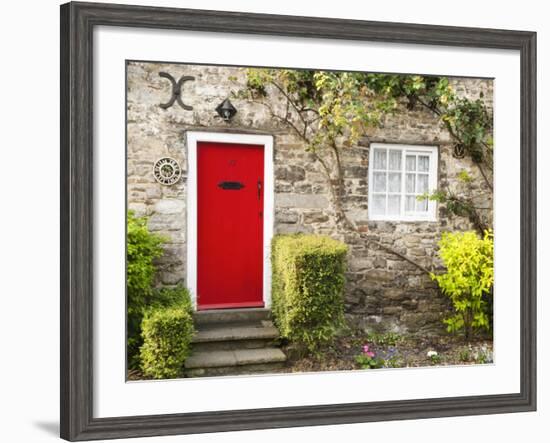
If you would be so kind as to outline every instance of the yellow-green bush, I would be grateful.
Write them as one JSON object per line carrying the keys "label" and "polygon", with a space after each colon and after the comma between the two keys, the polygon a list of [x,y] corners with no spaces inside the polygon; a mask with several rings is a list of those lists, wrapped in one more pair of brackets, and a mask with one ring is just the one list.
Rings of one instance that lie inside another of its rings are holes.
{"label": "yellow-green bush", "polygon": [[154,308],[146,314],[142,322],[142,330],[143,344],[140,349],[141,368],[144,375],[159,379],[178,377],[182,370],[183,363],[190,353],[191,341],[194,331],[192,315],[185,307]]}
{"label": "yellow-green bush", "polygon": [[338,330],[343,325],[344,311],[345,258],[348,249],[346,245],[327,236],[297,234],[299,235],[277,235],[272,242],[272,310],[275,322],[282,336],[300,347],[314,352],[317,346],[331,341]]}
{"label": "yellow-green bush", "polygon": [[490,313],[492,290],[494,280],[493,257],[493,235],[491,229],[481,239],[474,231],[451,233],[444,233],[439,243],[439,254],[447,270],[445,274],[437,275],[432,274],[432,278],[437,281],[443,293],[449,296],[453,304],[455,315],[445,320],[449,332],[463,331],[466,339],[470,339],[475,329],[490,329]]}

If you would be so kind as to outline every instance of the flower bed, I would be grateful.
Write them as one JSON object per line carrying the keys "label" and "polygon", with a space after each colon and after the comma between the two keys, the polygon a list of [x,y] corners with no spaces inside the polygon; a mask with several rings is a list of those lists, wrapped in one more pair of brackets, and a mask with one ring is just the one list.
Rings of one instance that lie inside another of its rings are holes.
{"label": "flower bed", "polygon": [[483,364],[492,363],[493,355],[493,343],[491,339],[480,338],[466,343],[461,337],[451,336],[417,337],[401,336],[390,334],[374,335],[356,334],[337,338],[331,346],[324,347],[317,355],[303,357],[290,355],[288,365],[280,372],[310,372],[344,370],[436,366]]}

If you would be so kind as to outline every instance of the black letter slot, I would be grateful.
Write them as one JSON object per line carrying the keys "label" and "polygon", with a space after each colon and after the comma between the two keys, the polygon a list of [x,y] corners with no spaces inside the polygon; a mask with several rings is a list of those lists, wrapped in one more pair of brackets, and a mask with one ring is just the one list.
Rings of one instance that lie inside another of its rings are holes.
{"label": "black letter slot", "polygon": [[243,184],[239,182],[227,181],[223,181],[218,184],[219,187],[225,190],[239,190],[244,187],[244,184]]}

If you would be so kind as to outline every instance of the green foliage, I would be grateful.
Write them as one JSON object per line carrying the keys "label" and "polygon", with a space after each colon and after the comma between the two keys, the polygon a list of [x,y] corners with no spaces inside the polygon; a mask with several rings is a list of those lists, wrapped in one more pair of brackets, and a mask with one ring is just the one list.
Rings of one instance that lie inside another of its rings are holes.
{"label": "green foliage", "polygon": [[[356,363],[363,369],[393,368],[402,367],[404,363],[402,358],[398,354],[397,350],[392,346],[389,347],[387,351],[379,351],[376,353],[372,350],[368,344],[364,344],[362,349],[362,353],[355,356]],[[396,342],[395,337],[393,337],[388,341]]]}
{"label": "green foliage", "polygon": [[458,138],[475,163],[481,163],[488,160],[492,160],[492,142],[490,138],[492,125],[492,118],[489,114],[482,100],[478,99],[472,101],[465,98],[458,98],[453,95],[453,105],[446,108],[444,113],[441,118],[448,130]]}
{"label": "green foliage", "polygon": [[136,217],[132,211],[128,211],[127,220],[127,335],[128,339],[127,352],[129,367],[136,368],[139,360],[139,348],[142,342],[141,337],[141,322],[153,292],[153,286],[156,270],[154,260],[163,254],[162,244],[166,240],[161,236],[152,233],[148,230],[146,217]]}
{"label": "green foliage", "polygon": [[[481,236],[489,228],[487,221],[482,215],[479,210],[485,208],[478,208],[474,201],[474,195],[467,196],[467,192],[456,193],[448,188],[444,190],[438,189],[430,193],[427,193],[417,196],[418,200],[430,199],[444,205],[449,214],[468,218]],[[463,185],[468,187],[473,179],[467,172],[463,170],[459,173],[458,178]]]}
{"label": "green foliage", "polygon": [[399,100],[403,98],[407,100],[407,108],[412,109],[416,106],[420,97],[424,97],[429,107],[435,108],[438,102],[447,103],[451,92],[448,86],[448,82],[446,78],[432,77],[427,77],[416,75],[382,74],[368,74],[366,80],[367,86],[378,94],[386,97],[389,102],[393,103],[393,107],[397,107]]}
{"label": "green foliage", "polygon": [[153,282],[156,270],[153,261],[162,255],[162,248],[165,238],[156,234],[152,233],[148,230],[146,217],[136,217],[132,211],[129,210],[127,220],[127,283],[129,302],[133,309],[140,309],[145,305],[146,297],[151,294]]}
{"label": "green foliage", "polygon": [[[386,98],[389,107],[405,101],[407,109],[412,109],[421,106],[430,111],[435,115],[454,140],[455,144],[463,150],[477,165],[488,187],[492,192],[493,149],[492,126],[492,117],[482,99],[482,95],[477,99],[473,100],[458,96],[446,77],[435,77],[383,74],[368,74],[367,79],[367,85],[374,92]],[[481,234],[488,227],[480,210],[491,208],[477,208],[469,194],[467,186],[465,196],[463,190],[454,193],[449,187],[445,186],[434,193],[431,200],[436,200],[445,206],[450,215],[467,217]],[[466,171],[462,171],[458,176],[463,185],[467,185],[473,180]]]}
{"label": "green foliage", "polygon": [[[377,369],[385,367],[385,361],[381,358],[374,356],[367,355],[365,352],[354,357],[356,362],[357,362],[361,369]],[[395,363],[390,363],[393,365]],[[394,367],[390,366],[388,367]]]}
{"label": "green foliage", "polygon": [[441,355],[434,351],[432,351],[428,353],[428,358],[433,366],[441,363],[443,359],[442,359]]}
{"label": "green foliage", "polygon": [[466,349],[462,349],[459,353],[459,357],[460,361],[465,362],[469,362],[472,358],[471,354],[469,349],[465,348]]}
{"label": "green foliage", "polygon": [[343,313],[344,309],[343,299],[345,259],[348,249],[346,245],[326,236],[297,234],[299,235],[279,235],[272,240],[272,258],[273,276],[272,293],[273,303],[272,310],[275,322],[284,338],[288,339],[300,348],[314,353],[318,346],[330,342],[344,323]]}
{"label": "green foliage", "polygon": [[465,362],[474,362],[477,364],[484,364],[492,362],[492,353],[485,345],[478,347],[472,348],[471,343],[468,347],[461,349],[459,353],[459,357],[460,361]]}
{"label": "green foliage", "polygon": [[190,311],[184,307],[170,307],[150,310],[142,320],[142,330],[143,344],[140,349],[141,368],[144,375],[158,379],[178,377],[181,372],[183,364],[190,352],[190,345],[194,332],[193,321]]}
{"label": "green foliage", "polygon": [[286,116],[282,118],[307,140],[307,151],[314,152],[326,147],[339,148],[353,145],[369,126],[378,126],[383,113],[387,111],[387,100],[379,101],[366,86],[367,73],[300,70],[260,69],[247,69],[247,91],[243,94],[255,98],[265,98],[270,91],[283,95],[289,103],[289,110],[295,118]]}
{"label": "green foliage", "polygon": [[461,170],[459,174],[458,175],[459,180],[460,180],[464,183],[471,183],[473,180],[472,176],[465,170]]}
{"label": "green foliage", "polygon": [[437,77],[384,74],[367,74],[367,86],[377,93],[385,96],[388,101],[396,105],[400,99],[406,99],[408,109],[412,109],[419,105],[423,105],[435,113],[457,143],[461,144],[476,163],[492,161],[492,117],[489,113],[482,99],[482,95],[476,100],[460,97],[454,91],[447,77]]}
{"label": "green foliage", "polygon": [[453,304],[455,315],[445,320],[449,332],[463,331],[466,339],[470,339],[474,331],[478,329],[490,329],[489,313],[490,299],[494,280],[493,257],[493,234],[490,230],[485,233],[484,238],[479,238],[474,231],[451,233],[444,233],[439,243],[439,254],[447,270],[445,274],[437,275],[432,274],[432,279],[436,280],[444,294],[449,296]]}
{"label": "green foliage", "polygon": [[394,346],[403,339],[400,335],[394,332],[378,333],[373,332],[368,334],[369,341],[378,346]]}
{"label": "green foliage", "polygon": [[[492,118],[480,95],[478,99],[472,100],[461,97],[455,92],[446,77],[303,70],[259,69],[247,69],[247,89],[236,94],[242,98],[252,99],[265,105],[276,119],[286,124],[305,142],[305,149],[319,161],[329,181],[338,222],[344,222],[346,227],[354,227],[346,215],[340,200],[343,192],[342,150],[355,144],[359,138],[367,133],[369,127],[379,127],[385,115],[397,112],[404,103],[408,111],[420,106],[432,112],[454,140],[477,164],[488,186],[492,191],[492,178],[482,168],[492,171],[493,144],[492,135]],[[488,226],[478,208],[472,203],[472,199],[452,192],[448,189],[439,189],[439,200],[450,214],[468,217],[481,234]]]}
{"label": "green foliage", "polygon": [[188,289],[180,285],[177,286],[157,288],[153,289],[151,298],[150,299],[148,309],[156,309],[172,307],[178,307],[186,310],[191,313],[192,311],[192,307],[190,295]]}

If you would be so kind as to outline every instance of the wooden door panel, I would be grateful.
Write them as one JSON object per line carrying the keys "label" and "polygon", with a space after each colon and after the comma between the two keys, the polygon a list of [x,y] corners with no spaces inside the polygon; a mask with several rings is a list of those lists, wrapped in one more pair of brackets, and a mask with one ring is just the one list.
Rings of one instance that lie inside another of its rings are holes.
{"label": "wooden door panel", "polygon": [[246,145],[208,142],[199,142],[197,159],[198,181],[197,203],[198,211],[198,248],[197,252],[198,276],[198,308],[204,309],[263,306],[263,209],[264,147],[259,145]]}

